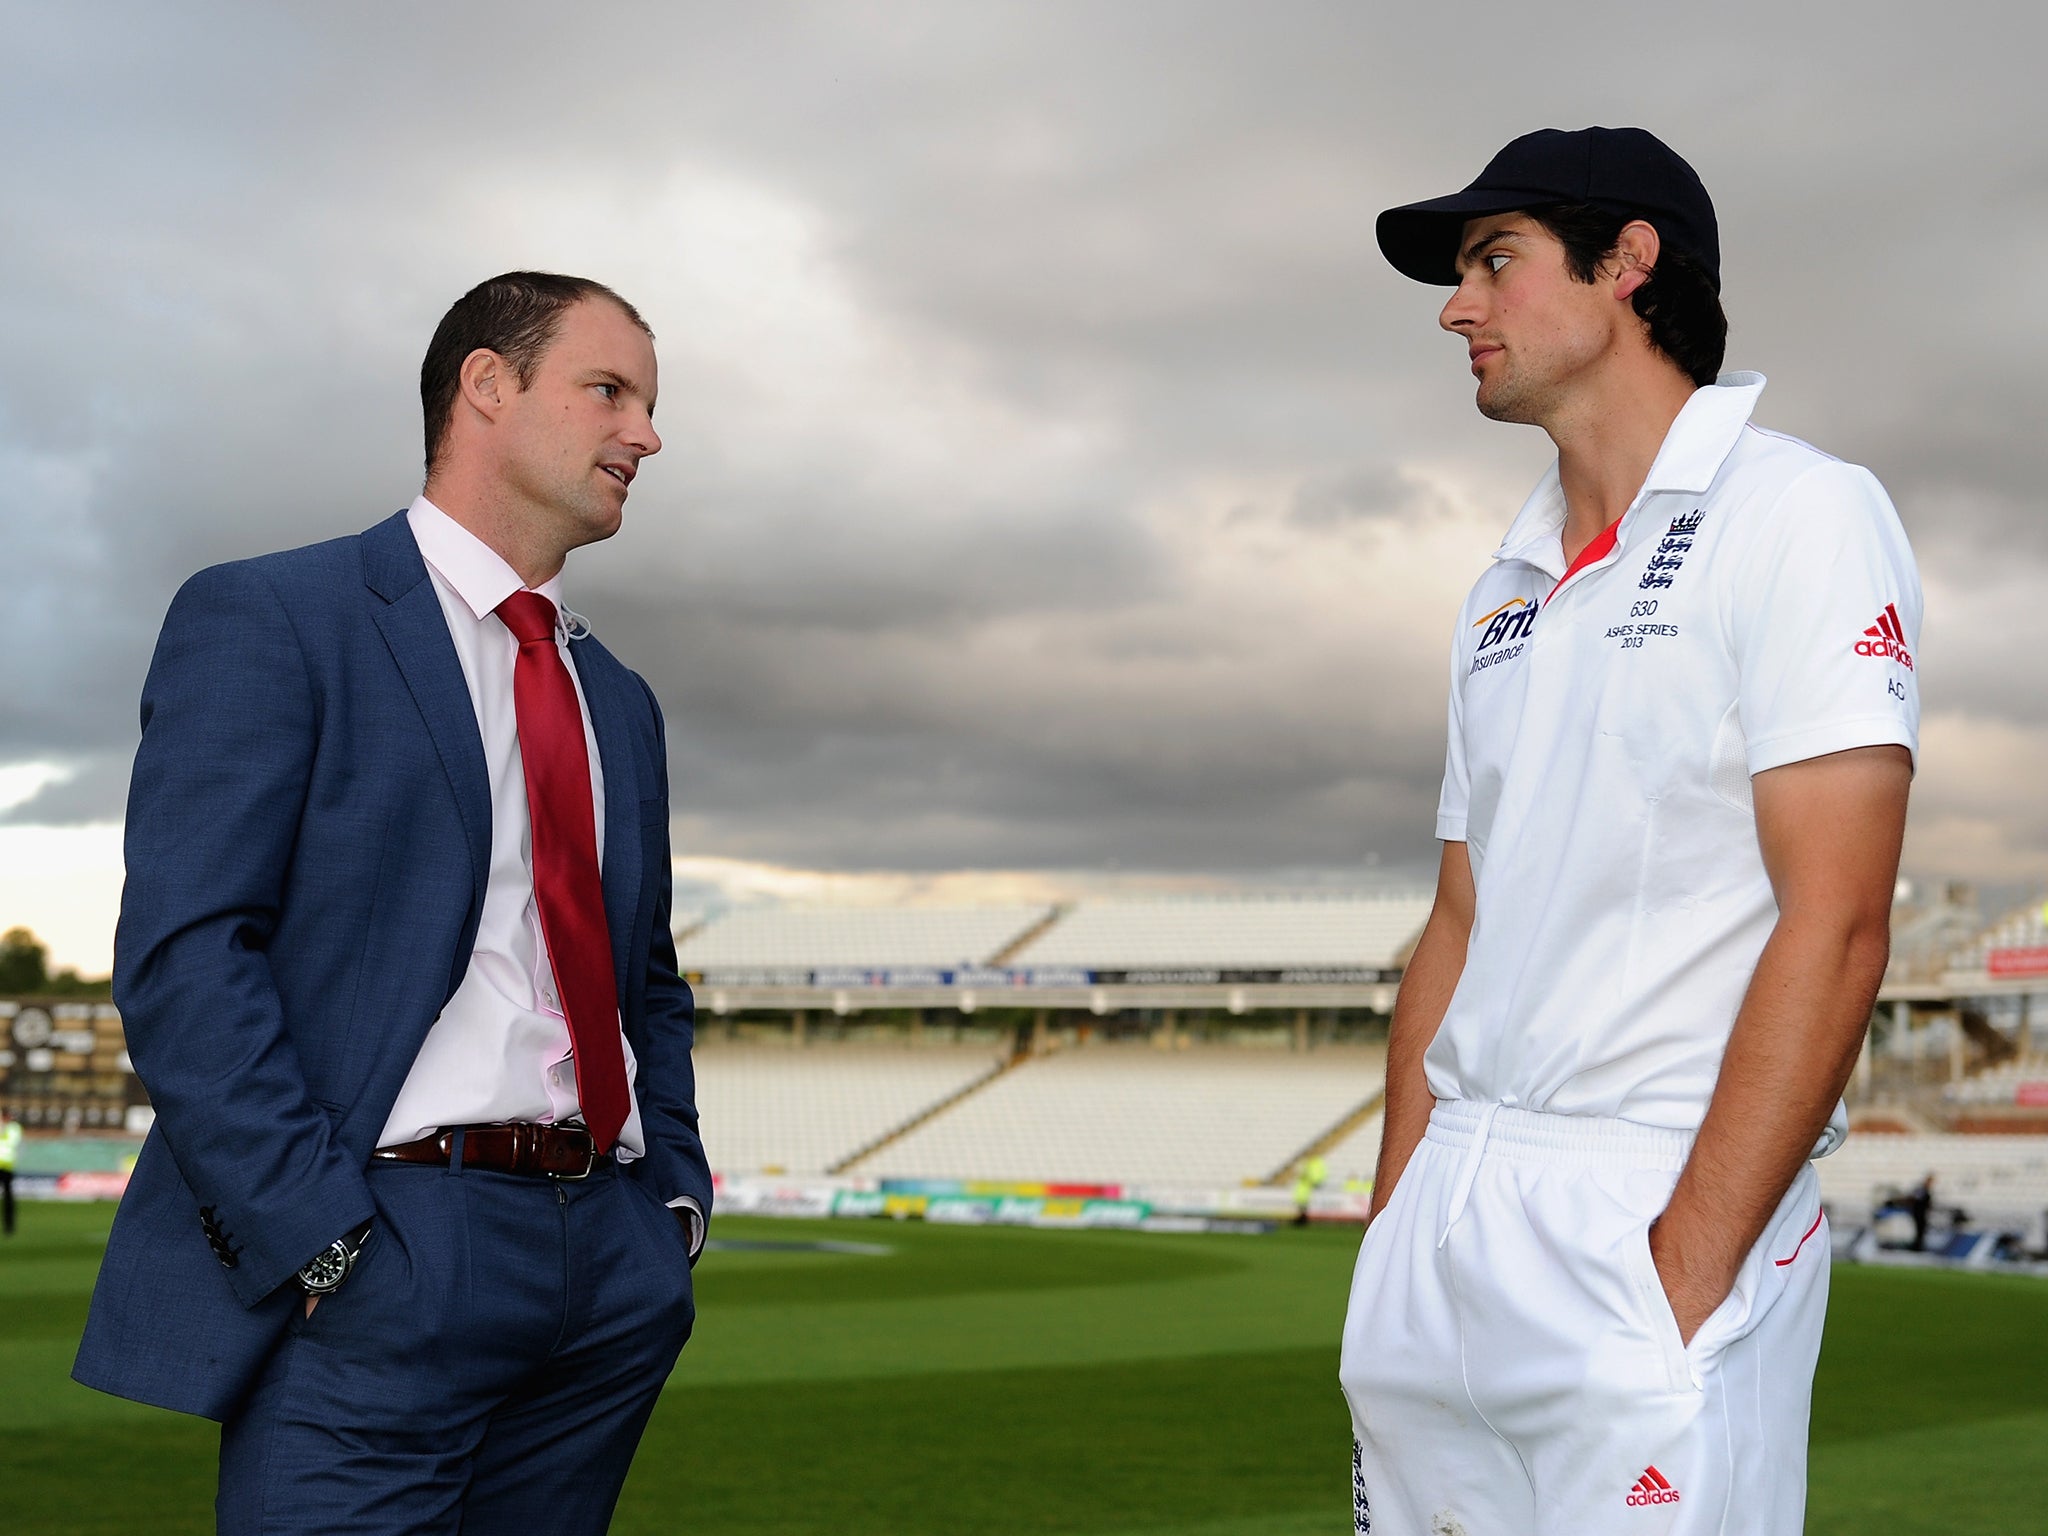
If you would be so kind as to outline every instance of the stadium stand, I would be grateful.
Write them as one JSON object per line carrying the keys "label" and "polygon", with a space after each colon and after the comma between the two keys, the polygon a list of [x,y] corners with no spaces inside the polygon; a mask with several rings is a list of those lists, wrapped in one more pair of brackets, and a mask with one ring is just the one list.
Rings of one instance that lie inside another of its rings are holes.
{"label": "stadium stand", "polygon": [[1922,889],[1902,880],[1891,911],[1891,949],[1885,978],[1888,984],[1935,980],[1956,966],[1955,954],[1972,946],[1984,926],[1976,894],[1970,886],[1957,882],[1936,883]]}
{"label": "stadium stand", "polygon": [[988,1179],[1232,1187],[1269,1181],[1287,1168],[1300,1153],[1383,1089],[1384,1052],[1370,1047],[1341,1046],[1305,1053],[1249,1047],[1209,1046],[1169,1052],[1138,1044],[1084,1046],[1025,1061],[848,1169],[878,1177]]}
{"label": "stadium stand", "polygon": [[1931,1171],[1936,1175],[1940,1200],[1963,1206],[1978,1220],[2008,1219],[2032,1223],[2048,1208],[2048,1135],[1895,1135],[1860,1133],[1851,1135],[1839,1151],[1816,1162],[1823,1199],[1837,1208],[1837,1223],[1866,1221],[1873,1205],[1888,1194],[1916,1184]]}
{"label": "stadium stand", "polygon": [[1953,954],[1950,963],[1954,971],[2016,976],[2031,975],[2040,976],[2048,986],[2048,903],[2031,902],[1994,923]]}
{"label": "stadium stand", "polygon": [[1969,1105],[2009,1105],[2020,1104],[2048,1108],[2048,1061],[2032,1056],[2009,1060],[1949,1084],[1943,1090],[1943,1097],[1951,1103]]}
{"label": "stadium stand", "polygon": [[1371,1181],[1375,1174],[1384,1124],[1384,1114],[1376,1110],[1366,1116],[1350,1131],[1323,1151],[1322,1156],[1328,1171],[1329,1181],[1339,1185],[1352,1181]]}
{"label": "stadium stand", "polygon": [[1009,959],[1016,967],[1068,966],[1120,971],[1165,968],[1260,970],[1355,968],[1389,970],[1399,966],[1426,919],[1433,898],[1425,892],[1381,895],[1319,895],[1190,897],[1081,901]]}
{"label": "stadium stand", "polygon": [[1050,905],[963,907],[826,907],[740,908],[718,916],[680,939],[677,956],[682,971],[707,973],[726,970],[808,970],[838,967],[869,969],[916,966],[942,968],[985,965],[1055,913]]}
{"label": "stadium stand", "polygon": [[703,1135],[716,1171],[723,1174],[763,1172],[822,1174],[1002,1069],[1008,1053],[988,1046],[836,1044],[813,1048],[706,1041],[694,1053]]}

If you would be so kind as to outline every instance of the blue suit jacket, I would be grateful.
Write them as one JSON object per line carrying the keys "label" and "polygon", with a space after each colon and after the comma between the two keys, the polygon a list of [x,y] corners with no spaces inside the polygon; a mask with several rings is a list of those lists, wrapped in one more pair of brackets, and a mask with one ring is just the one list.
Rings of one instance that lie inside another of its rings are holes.
{"label": "blue suit jacket", "polygon": [[[290,1277],[333,1239],[374,1214],[364,1165],[429,1027],[466,973],[484,896],[491,832],[486,760],[464,677],[431,579],[402,512],[359,536],[204,570],[171,604],[147,680],[126,828],[127,879],[117,933],[114,987],[134,1064],[158,1113],[114,1223],[73,1375],[86,1385],[174,1409],[225,1418],[250,1384],[301,1296]],[[572,647],[602,759],[606,806],[603,887],[624,1027],[639,1066],[635,1086],[649,1147],[628,1169],[665,1201],[689,1194],[709,1213],[712,1190],[694,1108],[691,993],[677,974],[672,939],[665,746],[660,711],[647,685],[590,637]]]}

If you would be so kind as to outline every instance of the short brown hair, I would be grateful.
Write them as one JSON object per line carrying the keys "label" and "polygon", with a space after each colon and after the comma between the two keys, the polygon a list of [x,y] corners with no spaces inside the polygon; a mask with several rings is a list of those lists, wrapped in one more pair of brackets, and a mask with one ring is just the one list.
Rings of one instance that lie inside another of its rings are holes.
{"label": "short brown hair", "polygon": [[[1728,323],[1719,296],[1717,280],[1699,261],[1674,245],[1664,245],[1653,273],[1631,296],[1632,309],[1647,326],[1650,342],[1698,387],[1714,383],[1725,357]],[[1637,216],[1655,225],[1654,214],[1634,215],[1589,205],[1552,205],[1530,208],[1527,215],[1548,230],[1562,244],[1567,269],[1578,282],[1592,283],[1597,269],[1618,247],[1621,231]]]}
{"label": "short brown hair", "polygon": [[602,298],[614,304],[651,338],[653,333],[635,307],[605,285],[589,279],[543,272],[523,271],[501,274],[477,285],[456,302],[441,319],[423,359],[420,378],[427,475],[432,475],[460,387],[460,370],[465,359],[479,349],[492,351],[508,362],[522,389],[530,383],[537,365],[555,337],[564,311],[587,298]]}

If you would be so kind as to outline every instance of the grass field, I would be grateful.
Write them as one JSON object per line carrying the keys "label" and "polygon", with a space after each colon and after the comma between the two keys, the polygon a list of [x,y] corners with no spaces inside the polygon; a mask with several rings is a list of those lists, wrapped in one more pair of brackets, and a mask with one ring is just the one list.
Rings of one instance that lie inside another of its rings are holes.
{"label": "grass field", "polygon": [[[1081,1536],[1334,1536],[1349,1529],[1347,1421],[1335,1383],[1336,1344],[1356,1235],[1338,1229],[1211,1237],[721,1219],[719,1239],[780,1244],[815,1239],[886,1246],[885,1254],[718,1250],[698,1268],[699,1329],[652,1424],[621,1506],[615,1532],[827,1536],[1061,1532]],[[1840,1268],[1816,1398],[1810,1530],[1818,1536],[1992,1536],[2048,1528],[2048,1283],[1995,1277]],[[196,1533],[210,1530],[214,1426],[109,1399],[71,1384],[67,1372],[111,1207],[27,1206],[21,1236],[0,1246],[0,1529],[10,1533]]]}

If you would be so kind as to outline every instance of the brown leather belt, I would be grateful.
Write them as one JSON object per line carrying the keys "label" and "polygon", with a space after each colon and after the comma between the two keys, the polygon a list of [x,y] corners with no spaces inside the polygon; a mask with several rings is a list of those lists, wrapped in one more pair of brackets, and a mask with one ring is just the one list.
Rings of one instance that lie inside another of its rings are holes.
{"label": "brown leather belt", "polygon": [[371,1155],[374,1160],[445,1166],[452,1164],[455,1138],[459,1131],[462,1137],[461,1167],[522,1175],[577,1180],[589,1176],[601,1158],[590,1132],[582,1126],[561,1126],[526,1123],[505,1123],[451,1128],[408,1143],[376,1149]]}

